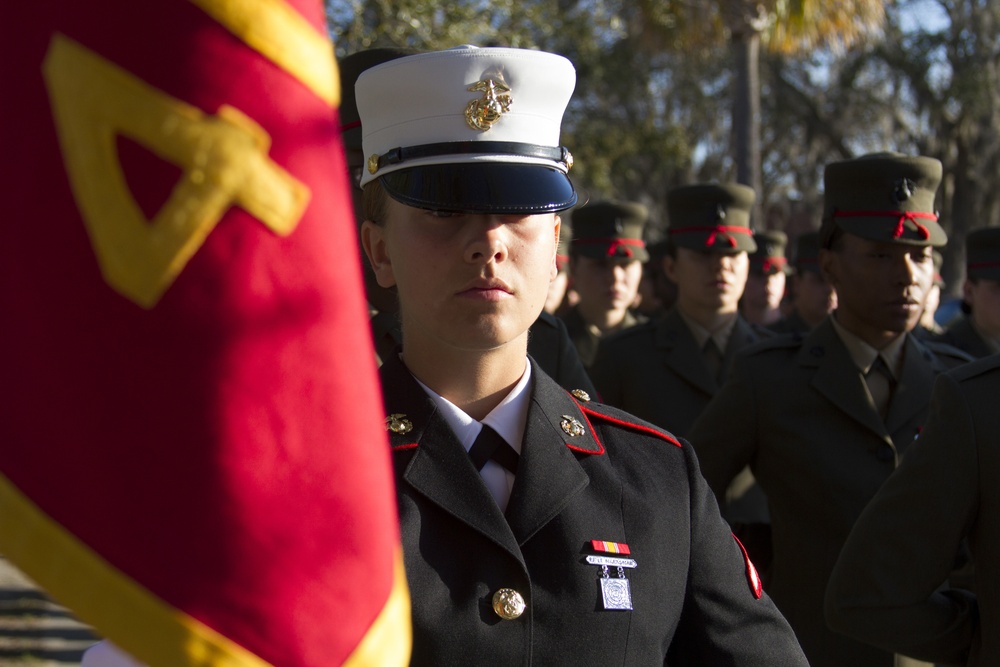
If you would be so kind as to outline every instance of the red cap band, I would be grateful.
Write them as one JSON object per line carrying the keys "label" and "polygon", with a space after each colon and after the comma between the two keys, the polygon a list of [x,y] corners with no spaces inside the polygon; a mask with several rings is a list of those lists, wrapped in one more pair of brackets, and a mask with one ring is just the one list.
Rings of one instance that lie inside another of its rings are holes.
{"label": "red cap band", "polygon": [[901,237],[904,231],[906,221],[912,222],[915,226],[922,239],[926,240],[930,236],[929,232],[925,226],[920,224],[916,219],[928,219],[934,221],[938,221],[938,216],[932,213],[920,212],[896,211],[836,211],[833,217],[898,217],[897,225],[893,233],[893,239],[897,239]]}

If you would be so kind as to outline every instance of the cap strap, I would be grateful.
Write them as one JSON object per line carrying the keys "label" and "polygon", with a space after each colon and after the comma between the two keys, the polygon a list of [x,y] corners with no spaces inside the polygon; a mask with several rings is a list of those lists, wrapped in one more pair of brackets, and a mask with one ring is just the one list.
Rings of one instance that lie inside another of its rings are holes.
{"label": "cap strap", "polygon": [[609,238],[587,238],[573,239],[571,243],[583,245],[600,244],[608,244],[607,257],[614,257],[620,247],[625,247],[626,256],[630,258],[633,256],[633,251],[628,246],[643,248],[647,247],[645,243],[642,239],[627,239],[611,237]]}
{"label": "cap strap", "polygon": [[710,233],[705,242],[705,247],[710,247],[714,245],[718,234],[729,234],[728,245],[734,249],[737,245],[736,240],[730,235],[734,234],[741,234],[752,235],[752,231],[749,227],[735,226],[713,225],[715,226],[698,226],[668,229],[668,232],[672,234],[709,231]]}
{"label": "cap strap", "polygon": [[555,147],[515,142],[491,141],[465,141],[463,142],[446,142],[394,148],[379,156],[373,155],[369,160],[369,171],[373,174],[385,167],[419,159],[444,155],[479,154],[496,154],[543,159],[563,163],[567,169],[572,168],[573,158],[569,150],[564,147]]}
{"label": "cap strap", "polygon": [[779,271],[785,267],[787,263],[787,259],[783,257],[769,257],[764,260],[762,264],[762,270],[764,273],[768,273],[773,269],[779,270]]}
{"label": "cap strap", "polygon": [[926,219],[934,221],[938,221],[938,216],[932,213],[904,211],[834,211],[833,217],[898,217],[897,224],[892,236],[893,240],[901,237],[905,229],[905,222],[909,221],[913,223],[917,231],[923,240],[928,240],[930,235],[928,229],[917,221],[917,219]]}

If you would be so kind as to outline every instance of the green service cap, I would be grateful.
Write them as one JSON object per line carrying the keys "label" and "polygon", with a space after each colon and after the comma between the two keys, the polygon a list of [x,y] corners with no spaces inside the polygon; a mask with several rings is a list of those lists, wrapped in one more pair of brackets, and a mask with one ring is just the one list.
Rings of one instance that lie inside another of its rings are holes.
{"label": "green service cap", "polygon": [[749,256],[751,272],[760,275],[769,275],[788,271],[787,260],[785,253],[788,241],[787,236],[784,232],[776,230],[755,231],[754,240],[758,249]]}
{"label": "green service cap", "polygon": [[599,258],[635,259],[644,262],[648,261],[649,255],[643,239],[643,235],[648,218],[648,209],[640,203],[607,200],[590,203],[572,212],[573,237],[570,249],[573,255]]}
{"label": "green service cap", "polygon": [[822,247],[830,247],[836,228],[867,240],[922,246],[944,246],[947,238],[934,209],[935,193],[942,179],[942,165],[937,159],[920,156],[908,156],[896,153],[876,153],[827,165],[824,174],[824,213],[821,230]]}
{"label": "green service cap", "polygon": [[755,194],[752,188],[740,184],[729,183],[725,184],[701,184],[682,186],[672,189],[667,195],[667,207],[669,222],[668,232],[670,240],[675,246],[698,250],[739,251],[754,252],[757,248],[750,225],[750,212],[755,201]]}
{"label": "green service cap", "polygon": [[966,241],[966,273],[968,279],[979,279],[1000,280],[1000,227],[978,229],[968,234]]}
{"label": "green service cap", "polygon": [[418,50],[397,48],[372,48],[346,56],[338,61],[341,91],[341,100],[339,110],[344,147],[362,149],[362,138],[361,123],[355,93],[355,84],[360,74],[370,68],[398,58],[418,53]]}
{"label": "green service cap", "polygon": [[806,232],[798,236],[795,243],[794,262],[794,266],[796,273],[800,273],[804,271],[809,271],[815,273],[820,273],[818,258],[820,247],[820,235],[818,231]]}

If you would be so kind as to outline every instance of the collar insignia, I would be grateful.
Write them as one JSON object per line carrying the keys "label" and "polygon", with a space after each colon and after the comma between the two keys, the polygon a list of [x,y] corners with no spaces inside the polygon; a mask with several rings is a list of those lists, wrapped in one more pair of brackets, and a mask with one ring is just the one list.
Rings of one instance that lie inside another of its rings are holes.
{"label": "collar insignia", "polygon": [[560,424],[560,426],[565,433],[571,437],[577,437],[585,434],[586,430],[582,423],[574,417],[567,415],[563,415]]}
{"label": "collar insignia", "polygon": [[411,421],[407,419],[405,414],[395,413],[388,416],[385,421],[386,429],[392,433],[400,435],[408,433],[413,429],[413,425]]}

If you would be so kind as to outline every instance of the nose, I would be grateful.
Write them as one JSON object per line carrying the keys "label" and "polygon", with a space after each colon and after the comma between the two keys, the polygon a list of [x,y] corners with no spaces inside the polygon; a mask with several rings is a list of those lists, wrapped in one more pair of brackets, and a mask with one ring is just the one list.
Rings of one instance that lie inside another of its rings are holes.
{"label": "nose", "polygon": [[472,230],[471,239],[466,249],[466,261],[473,263],[484,263],[504,261],[509,252],[504,231],[504,227],[502,219],[496,216],[488,215],[477,215],[470,221]]}
{"label": "nose", "polygon": [[917,277],[922,268],[921,265],[912,258],[909,253],[903,253],[900,260],[896,263],[897,269],[897,278],[902,285],[912,285],[917,283]]}
{"label": "nose", "polygon": [[611,265],[611,272],[614,283],[625,283],[627,276],[626,266],[619,263],[615,263]]}
{"label": "nose", "polygon": [[735,255],[724,253],[716,253],[710,253],[710,262],[713,270],[718,271],[731,272],[734,267]]}

